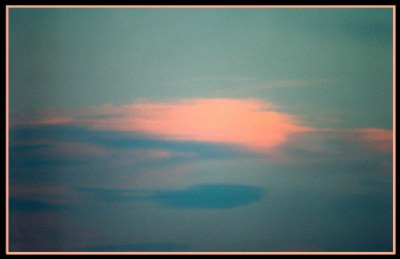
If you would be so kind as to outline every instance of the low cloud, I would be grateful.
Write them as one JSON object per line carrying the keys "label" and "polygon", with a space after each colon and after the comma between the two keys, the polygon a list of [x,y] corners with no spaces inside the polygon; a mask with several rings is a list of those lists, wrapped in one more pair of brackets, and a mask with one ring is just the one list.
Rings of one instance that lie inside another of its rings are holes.
{"label": "low cloud", "polygon": [[[381,153],[390,153],[393,145],[392,130],[373,128],[351,129],[316,128],[305,125],[297,116],[279,111],[274,104],[256,99],[236,99],[210,98],[208,99],[183,99],[167,102],[154,102],[147,100],[139,100],[131,104],[117,106],[107,105],[72,111],[47,111],[38,118],[32,118],[36,127],[31,128],[29,120],[26,128],[20,127],[11,130],[12,144],[19,141],[23,145],[32,146],[32,141],[37,141],[38,136],[48,138],[52,133],[57,140],[33,143],[37,148],[35,153],[48,152],[40,157],[71,158],[105,158],[119,150],[123,149],[125,155],[113,156],[113,159],[127,165],[140,161],[191,159],[195,158],[201,153],[200,157],[220,155],[241,155],[258,153],[262,155],[268,154],[270,158],[284,159],[285,149],[321,153],[337,152],[332,146],[343,142],[371,151]],[[30,134],[35,134],[33,139],[20,140],[14,136],[26,138]],[[42,131],[46,129],[51,133],[45,134],[34,132],[35,128]],[[68,117],[68,120],[55,120],[56,117]],[[35,159],[30,165],[38,164],[39,159]],[[34,131],[25,133],[25,128]],[[311,140],[304,143],[302,139]]]}
{"label": "low cloud", "polygon": [[263,197],[263,190],[258,187],[242,185],[214,184],[207,184],[203,185],[197,185],[183,190],[165,191],[158,192],[151,196],[151,200],[152,200],[166,207],[186,209],[226,209],[244,206],[257,201]]}
{"label": "low cloud", "polygon": [[393,133],[391,130],[375,128],[365,128],[363,129],[358,129],[353,131],[357,136],[360,140],[364,142],[377,151],[383,152],[388,153],[386,152],[391,152],[393,147]]}
{"label": "low cloud", "polygon": [[164,207],[180,209],[229,209],[244,206],[260,200],[264,194],[264,190],[260,187],[245,185],[223,184],[203,184],[201,185],[196,185],[180,190],[158,190],[154,191],[136,190],[111,189],[88,188],[79,190],[87,194],[91,197],[101,201],[115,202],[149,201],[160,205]]}
{"label": "low cloud", "polygon": [[31,212],[52,211],[58,211],[63,210],[68,208],[68,206],[64,205],[56,204],[28,199],[29,198],[10,198],[9,201],[9,210],[12,212]]}
{"label": "low cloud", "polygon": [[148,136],[164,140],[179,141],[206,142],[232,145],[260,152],[266,152],[286,142],[292,134],[313,131],[310,127],[304,125],[293,115],[277,111],[273,104],[255,99],[210,99],[183,99],[172,102],[157,102],[141,101],[126,105],[118,106],[106,105],[69,113],[64,112],[58,116],[54,112],[35,120],[34,125],[66,125],[64,124],[83,126],[95,130],[127,132]]}

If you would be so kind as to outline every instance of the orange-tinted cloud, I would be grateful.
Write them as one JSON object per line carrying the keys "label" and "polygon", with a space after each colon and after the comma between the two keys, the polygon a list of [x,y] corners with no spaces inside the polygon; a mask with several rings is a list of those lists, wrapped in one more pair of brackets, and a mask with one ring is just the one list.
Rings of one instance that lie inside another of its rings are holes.
{"label": "orange-tinted cloud", "polygon": [[361,140],[365,142],[373,148],[378,151],[383,152],[388,152],[392,151],[393,143],[393,132],[390,130],[375,128],[363,128],[365,129],[360,129],[354,130],[354,131]]}
{"label": "orange-tinted cloud", "polygon": [[[226,144],[232,145],[258,152],[268,152],[287,143],[292,135],[298,133],[310,133],[309,137],[316,134],[316,138],[337,138],[366,144],[378,152],[391,152],[393,144],[393,131],[376,128],[350,129],[314,128],[304,125],[293,115],[277,111],[276,107],[270,103],[255,99],[233,99],[211,98],[209,99],[185,99],[172,102],[155,102],[141,100],[131,104],[118,106],[106,105],[72,111],[46,111],[41,113],[39,117],[24,122],[28,125],[34,126],[69,125],[80,125],[96,130],[104,130],[128,132],[165,140],[204,142]],[[82,146],[74,144],[62,146],[62,150],[78,150],[77,154],[86,153],[92,153],[102,156],[104,152],[96,147]],[[163,152],[149,153],[145,157],[166,157],[172,154]],[[320,149],[316,143],[315,149]]]}
{"label": "orange-tinted cloud", "polygon": [[74,121],[70,118],[66,117],[47,117],[36,121],[32,122],[32,125],[63,125],[68,124]]}
{"label": "orange-tinted cloud", "polygon": [[10,127],[32,127],[49,126],[64,125],[73,124],[74,120],[73,115],[61,110],[43,110],[45,111],[35,112],[33,110],[32,114],[15,114],[12,116],[12,120],[10,120]]}
{"label": "orange-tinted cloud", "polygon": [[271,104],[252,99],[186,99],[174,102],[164,103],[141,102],[117,107],[108,105],[92,109],[90,113],[86,111],[77,122],[93,129],[133,132],[139,133],[166,140],[189,141],[229,144],[259,151],[267,151],[286,142],[291,134],[313,130],[300,124],[293,115],[277,112]]}

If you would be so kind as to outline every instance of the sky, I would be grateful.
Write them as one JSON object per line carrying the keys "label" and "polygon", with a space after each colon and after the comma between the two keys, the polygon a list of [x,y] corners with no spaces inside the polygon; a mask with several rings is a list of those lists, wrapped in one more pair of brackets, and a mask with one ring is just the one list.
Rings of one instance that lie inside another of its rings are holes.
{"label": "sky", "polygon": [[11,252],[56,251],[72,252],[105,251],[200,252],[392,252],[393,172],[393,16],[391,8],[324,8],[320,9],[274,8],[251,9],[97,8],[79,9],[9,8],[9,246]]}

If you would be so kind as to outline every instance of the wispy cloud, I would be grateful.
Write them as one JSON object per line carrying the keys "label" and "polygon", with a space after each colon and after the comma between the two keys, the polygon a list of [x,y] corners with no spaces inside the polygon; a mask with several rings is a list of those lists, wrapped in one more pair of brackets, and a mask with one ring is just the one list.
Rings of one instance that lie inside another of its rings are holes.
{"label": "wispy cloud", "polygon": [[25,127],[29,127],[31,128],[43,126],[66,125],[73,123],[73,118],[71,113],[63,110],[57,109],[46,109],[39,111],[33,111],[27,115],[27,113],[23,114],[11,114],[10,119],[10,126],[14,128]]}
{"label": "wispy cloud", "polygon": [[232,87],[229,89],[229,93],[234,94],[253,93],[257,93],[273,89],[291,88],[304,87],[310,87],[317,86],[321,84],[326,82],[326,80],[305,80],[295,79],[291,80],[287,79],[289,80],[279,80],[263,82],[256,82],[244,85],[242,85],[239,87]]}
{"label": "wispy cloud", "polygon": [[358,137],[360,140],[366,143],[372,147],[374,149],[378,151],[387,153],[392,151],[393,145],[393,131],[385,129],[373,128],[365,128],[363,129],[357,129],[353,131]]}
{"label": "wispy cloud", "polygon": [[245,76],[233,75],[227,75],[225,76],[209,76],[195,77],[190,79],[177,81],[176,82],[166,83],[163,85],[168,86],[185,86],[192,85],[198,83],[206,84],[215,83],[222,83],[220,82],[227,83],[235,84],[238,83],[245,83],[254,82],[256,78],[254,77]]}
{"label": "wispy cloud", "polygon": [[79,193],[70,188],[60,185],[45,185],[25,184],[23,185],[12,186],[9,190],[10,200],[13,200],[19,203],[21,202],[29,207],[30,207],[55,208],[58,206],[61,208],[69,206],[73,204],[79,203]]}
{"label": "wispy cloud", "polygon": [[[140,185],[167,184],[176,184],[186,175],[194,170],[192,162],[204,159],[232,159],[257,155],[252,152],[257,151],[263,158],[273,162],[294,163],[313,163],[318,160],[336,164],[338,159],[342,161],[358,161],[361,165],[365,159],[373,160],[380,159],[379,163],[384,172],[391,172],[390,159],[393,143],[393,131],[386,129],[373,128],[353,129],[311,128],[297,124],[294,116],[269,111],[275,106],[268,103],[264,105],[256,100],[206,99],[196,100],[190,100],[165,103],[140,102],[124,106],[102,106],[83,111],[74,115],[73,124],[87,129],[61,125],[57,127],[45,124],[41,128],[15,129],[11,131],[10,163],[13,168],[57,168],[61,166],[83,163],[94,168],[101,164],[108,170],[135,171],[135,182]],[[278,118],[276,124],[267,125],[274,116]],[[214,107],[218,112],[209,111]],[[243,122],[250,121],[242,124],[239,118],[243,118]],[[231,114],[238,114],[238,119]],[[214,118],[215,124],[210,126]],[[210,103],[210,107],[203,108]],[[151,123],[154,127],[147,127]]]}
{"label": "wispy cloud", "polygon": [[[134,135],[140,138],[148,138],[162,141],[218,144],[229,145],[243,150],[261,153],[274,153],[280,147],[289,145],[296,137],[316,134],[323,139],[339,138],[348,141],[360,143],[379,152],[390,152],[392,147],[392,131],[378,128],[348,129],[317,128],[306,125],[301,121],[301,117],[278,111],[276,104],[255,99],[235,99],[212,98],[208,99],[183,99],[167,102],[153,102],[149,100],[139,100],[130,104],[117,106],[111,105],[105,105],[72,111],[47,111],[25,122],[25,126],[73,126],[84,127],[90,131],[105,132],[116,132]],[[72,141],[50,145],[52,150],[50,156],[60,153],[73,153],[77,156],[87,155],[100,157],[106,155],[108,151],[95,143],[91,144]],[[168,150],[158,147],[150,150],[142,149],[138,152],[131,150],[132,155],[138,159],[142,157],[160,159],[174,157],[178,155]],[[282,87],[296,83],[289,81],[276,82],[276,87]],[[312,83],[305,80],[304,84]],[[296,81],[297,85],[302,83]]]}
{"label": "wispy cloud", "polygon": [[151,196],[151,200],[152,200],[166,207],[186,209],[228,209],[243,206],[259,200],[263,197],[263,189],[258,187],[242,185],[216,184],[205,184],[191,187],[183,190],[163,191],[158,192]]}
{"label": "wispy cloud", "polygon": [[59,158],[68,159],[74,158],[76,159],[86,157],[96,157],[100,158],[108,155],[109,151],[98,145],[92,143],[76,142],[72,142],[60,141],[58,142],[52,142],[48,143],[48,147],[43,150],[42,155],[48,157],[55,157]]}
{"label": "wispy cloud", "polygon": [[335,139],[338,141],[344,141],[346,142],[368,150],[380,153],[389,153],[392,151],[393,141],[393,131],[388,129],[378,128],[360,128],[356,129],[320,129],[318,130],[322,135],[325,140],[331,139]]}
{"label": "wispy cloud", "polygon": [[63,210],[68,208],[68,206],[64,205],[50,203],[46,202],[38,201],[27,198],[10,198],[9,201],[9,207],[10,211],[15,212],[30,212],[51,211],[58,211]]}
{"label": "wispy cloud", "polygon": [[264,190],[256,186],[231,184],[202,184],[188,187],[184,189],[176,190],[155,190],[157,191],[139,190],[109,189],[93,188],[83,188],[79,190],[98,200],[112,202],[122,202],[145,201],[149,201],[169,208],[186,209],[229,209],[244,206],[260,200],[264,194]]}
{"label": "wispy cloud", "polygon": [[[273,104],[254,99],[184,99],[173,102],[137,102],[132,104],[119,106],[106,105],[85,110],[72,114],[73,119],[67,122],[72,124],[84,126],[94,130],[102,130],[126,132],[131,132],[165,140],[203,142],[216,143],[233,145],[247,149],[262,152],[266,152],[286,142],[292,134],[310,132],[312,128],[304,125],[293,115],[277,111]],[[64,120],[46,119],[46,117],[35,120],[45,125],[50,125],[57,121],[64,125]]]}

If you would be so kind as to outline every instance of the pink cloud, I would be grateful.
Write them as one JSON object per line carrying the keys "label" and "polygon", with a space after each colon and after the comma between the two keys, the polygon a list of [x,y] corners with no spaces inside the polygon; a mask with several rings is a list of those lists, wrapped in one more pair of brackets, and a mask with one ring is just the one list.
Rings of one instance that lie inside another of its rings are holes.
{"label": "pink cloud", "polygon": [[56,110],[44,110],[39,112],[32,117],[32,115],[28,117],[24,115],[17,120],[16,126],[20,126],[19,125],[35,127],[44,125],[48,126],[55,125],[66,125],[74,122],[73,117],[73,116],[64,111]]}
{"label": "pink cloud", "polygon": [[32,122],[32,125],[64,125],[69,123],[73,121],[71,118],[67,117],[63,117],[49,116],[50,117],[45,117],[38,120]]}
{"label": "pink cloud", "polygon": [[146,102],[141,102],[116,107],[108,105],[85,111],[77,119],[77,123],[93,129],[133,132],[168,140],[206,142],[228,144],[234,145],[257,151],[267,151],[288,141],[291,134],[311,131],[312,128],[301,125],[293,115],[283,113],[274,110],[274,106],[268,103],[253,99],[185,99],[174,102],[162,102],[158,103]]}
{"label": "pink cloud", "polygon": [[[289,143],[290,138],[297,134],[312,133],[306,136],[314,139],[313,144],[307,143],[304,149],[317,150],[321,149],[318,139],[331,138],[364,144],[379,152],[391,152],[393,139],[392,131],[378,128],[350,129],[315,128],[302,124],[298,117],[278,111],[277,107],[271,103],[255,99],[237,99],[215,98],[205,99],[195,98],[193,99],[184,99],[168,102],[154,102],[142,99],[130,104],[117,106],[108,104],[75,111],[45,111],[40,113],[39,117],[31,121],[29,125],[59,125],[66,124],[83,126],[95,130],[102,130],[130,132],[164,140],[204,142],[226,144],[262,153],[273,151],[277,154],[277,148]],[[96,145],[80,143],[63,143],[55,147],[53,154],[65,153],[80,156],[90,155],[101,157],[107,155],[107,151]],[[142,156],[152,159],[160,159],[176,155],[164,150],[141,151],[132,151],[131,156],[140,160]]]}
{"label": "pink cloud", "polygon": [[352,131],[357,134],[358,138],[366,143],[376,150],[382,152],[388,152],[392,151],[393,143],[393,132],[390,130],[375,128],[366,128],[362,129],[359,129]]}

